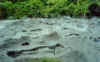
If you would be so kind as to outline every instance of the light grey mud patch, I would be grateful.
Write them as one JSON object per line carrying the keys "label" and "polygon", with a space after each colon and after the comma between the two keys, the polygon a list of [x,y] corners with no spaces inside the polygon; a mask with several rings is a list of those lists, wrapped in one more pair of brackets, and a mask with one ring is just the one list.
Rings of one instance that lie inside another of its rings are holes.
{"label": "light grey mud patch", "polygon": [[[100,34],[99,32],[100,28],[99,30],[100,25],[97,23],[92,23],[93,21],[91,23],[86,19],[81,19],[67,18],[63,17],[65,18],[44,19],[40,18],[41,19],[33,19],[17,20],[13,20],[13,22],[8,22],[3,24],[7,27],[2,27],[0,30],[0,55],[3,54],[10,58],[11,58],[18,62],[25,62],[26,59],[34,58],[47,57],[58,57],[64,59],[61,61],[68,62],[100,62],[99,58],[100,56],[100,52],[99,54],[100,49],[99,42],[100,38],[99,34]],[[2,58],[0,61],[4,62]],[[2,25],[0,22],[0,26]],[[2,21],[5,22],[7,21]]]}
{"label": "light grey mud patch", "polygon": [[88,62],[86,57],[85,57],[84,53],[80,53],[79,51],[71,51],[71,52],[66,55],[65,55],[61,57],[62,59],[63,60],[65,61],[63,62]]}

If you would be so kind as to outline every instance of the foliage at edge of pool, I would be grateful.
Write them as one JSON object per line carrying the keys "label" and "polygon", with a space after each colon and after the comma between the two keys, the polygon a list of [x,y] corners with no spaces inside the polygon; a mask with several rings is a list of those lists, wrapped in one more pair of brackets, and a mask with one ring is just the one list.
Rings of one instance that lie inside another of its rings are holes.
{"label": "foliage at edge of pool", "polygon": [[[2,2],[0,2],[1,3],[6,7],[8,16],[12,16],[14,18],[21,18],[25,16],[28,17],[56,17],[61,15],[72,16],[76,16],[74,17],[81,16],[85,16],[88,11],[88,6],[95,1],[87,0],[26,0],[24,1],[20,0],[16,0],[16,1],[15,3],[11,2],[14,0],[6,0]],[[96,3],[100,2],[99,0],[95,0]]]}
{"label": "foliage at edge of pool", "polygon": [[45,58],[36,59],[32,59],[27,62],[62,62],[62,61],[56,58],[55,58],[43,57]]}

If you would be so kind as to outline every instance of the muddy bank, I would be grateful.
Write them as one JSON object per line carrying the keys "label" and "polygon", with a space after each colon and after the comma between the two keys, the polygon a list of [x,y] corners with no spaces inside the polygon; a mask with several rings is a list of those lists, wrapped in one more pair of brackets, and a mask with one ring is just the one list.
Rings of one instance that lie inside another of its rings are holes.
{"label": "muddy bank", "polygon": [[[0,21],[0,62],[8,62],[3,60],[9,60],[6,58],[9,58],[10,62],[22,62],[22,59],[24,59],[23,62],[27,62],[26,58],[27,59],[33,58],[48,57],[57,57],[62,59],[62,61],[67,62],[100,62],[99,56],[100,40],[100,20],[99,18],[86,19],[78,18],[73,18],[69,17],[65,16],[67,17],[55,18],[50,19],[44,18],[34,18],[28,19],[12,20]],[[2,58],[4,59],[1,59]]]}

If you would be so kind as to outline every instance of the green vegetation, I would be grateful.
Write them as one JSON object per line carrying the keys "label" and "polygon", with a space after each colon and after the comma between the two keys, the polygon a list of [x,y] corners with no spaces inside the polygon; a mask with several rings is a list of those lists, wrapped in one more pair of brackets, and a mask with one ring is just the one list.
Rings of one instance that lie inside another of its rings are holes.
{"label": "green vegetation", "polygon": [[46,58],[34,59],[32,59],[28,62],[62,62],[56,58],[48,58],[44,57]]}
{"label": "green vegetation", "polygon": [[88,11],[88,7],[90,4],[94,2],[94,1],[96,2],[100,4],[99,2],[100,2],[99,0],[95,0],[93,1],[89,0],[7,0],[3,1],[5,0],[1,0],[0,4],[4,5],[6,7],[7,13],[8,15],[6,16],[11,16],[15,18],[21,18],[25,16],[30,17],[56,17],[60,15],[73,16],[73,17],[76,16],[74,17],[81,16],[85,16]]}

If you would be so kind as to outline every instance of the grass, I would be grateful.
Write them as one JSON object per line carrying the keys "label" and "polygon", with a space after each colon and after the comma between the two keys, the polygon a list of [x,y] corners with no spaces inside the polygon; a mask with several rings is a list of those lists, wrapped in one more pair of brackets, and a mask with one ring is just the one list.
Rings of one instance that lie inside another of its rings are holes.
{"label": "grass", "polygon": [[93,3],[95,2],[99,4],[100,4],[100,1],[98,0],[90,1],[92,0],[26,0],[22,1],[20,0],[16,0],[16,2],[11,2],[14,0],[8,0],[10,1],[6,0],[2,2],[0,2],[1,3],[6,7],[8,16],[11,16],[15,18],[21,18],[25,16],[28,17],[55,17],[64,15],[67,16],[71,16],[75,17],[80,16],[86,16],[86,13],[90,11],[88,11],[88,6]]}
{"label": "grass", "polygon": [[56,58],[51,58],[43,57],[45,58],[36,59],[32,59],[28,62],[62,62]]}

